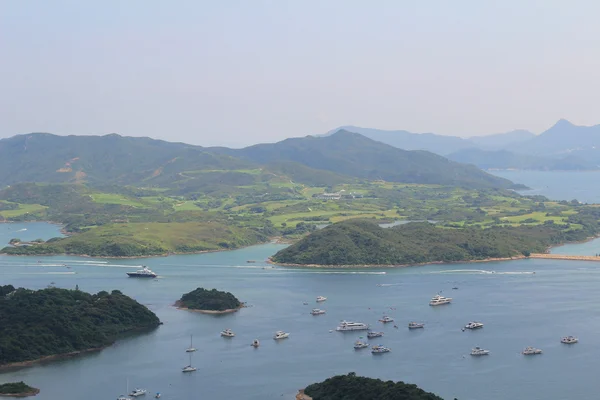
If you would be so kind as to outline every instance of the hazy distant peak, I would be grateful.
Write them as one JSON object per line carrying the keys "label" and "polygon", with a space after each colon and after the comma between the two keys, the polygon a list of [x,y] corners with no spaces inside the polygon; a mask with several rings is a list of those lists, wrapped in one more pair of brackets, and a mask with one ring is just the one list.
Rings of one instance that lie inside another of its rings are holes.
{"label": "hazy distant peak", "polygon": [[551,128],[550,129],[556,128],[561,129],[569,128],[575,126],[574,124],[573,124],[569,121],[565,119],[561,119]]}

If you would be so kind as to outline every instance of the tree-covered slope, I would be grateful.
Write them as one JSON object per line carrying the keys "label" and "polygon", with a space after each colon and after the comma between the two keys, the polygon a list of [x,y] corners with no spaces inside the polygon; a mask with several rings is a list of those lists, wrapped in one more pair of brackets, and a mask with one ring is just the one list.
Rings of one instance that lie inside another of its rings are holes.
{"label": "tree-covered slope", "polygon": [[132,331],[157,327],[160,322],[156,315],[144,306],[118,291],[110,293],[103,292],[93,295],[77,290],[70,290],[53,288],[34,291],[25,289],[15,289],[10,285],[0,287],[0,365],[10,363],[34,360],[47,356],[64,354],[79,351],[99,348],[112,344],[121,334]]}
{"label": "tree-covered slope", "polygon": [[590,234],[587,230],[563,232],[560,227],[547,225],[510,227],[476,228],[460,228],[454,229],[440,228],[428,223],[411,223],[391,228],[382,228],[375,222],[364,220],[349,220],[331,225],[319,231],[315,231],[296,243],[276,253],[272,258],[274,262],[306,265],[310,264],[329,265],[399,265],[443,261],[447,262],[509,257],[544,251],[549,245],[563,241],[583,239]]}
{"label": "tree-covered slope", "polygon": [[228,292],[219,291],[215,289],[209,290],[202,288],[198,288],[183,295],[180,300],[178,300],[177,305],[181,307],[194,310],[215,311],[220,311],[231,310],[239,308],[242,303],[232,294]]}
{"label": "tree-covered slope", "polygon": [[442,398],[432,393],[426,392],[415,385],[402,382],[385,381],[378,379],[356,376],[355,372],[347,375],[340,375],[327,379],[322,382],[309,385],[304,391],[307,395],[311,396],[313,400],[423,400],[443,400]]}
{"label": "tree-covered slope", "polygon": [[293,161],[315,169],[330,171],[338,174],[371,180],[383,180],[395,182],[448,185],[477,188],[508,188],[514,186],[510,181],[488,174],[474,166],[457,163],[435,154],[425,151],[405,151],[380,142],[375,141],[358,134],[342,130],[326,137],[309,137],[289,139],[273,144],[262,144],[240,149],[213,148],[209,150],[257,162],[268,163],[286,161]]}

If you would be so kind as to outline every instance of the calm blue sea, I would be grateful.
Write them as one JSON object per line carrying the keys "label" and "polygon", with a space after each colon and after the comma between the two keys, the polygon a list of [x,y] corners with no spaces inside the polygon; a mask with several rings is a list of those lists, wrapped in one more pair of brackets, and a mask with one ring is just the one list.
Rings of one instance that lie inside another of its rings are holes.
{"label": "calm blue sea", "polygon": [[[447,399],[474,400],[528,399],[533,400],[597,399],[596,371],[600,362],[600,263],[546,260],[525,260],[495,263],[440,265],[395,269],[320,270],[270,267],[262,261],[284,246],[269,244],[228,252],[134,260],[108,260],[74,257],[0,257],[0,283],[36,289],[52,285],[92,292],[119,289],[151,308],[165,324],[152,333],[120,341],[99,353],[0,374],[0,382],[23,381],[41,389],[38,400],[111,400],[136,385],[163,394],[162,399],[194,400],[199,399],[292,399],[298,389],[333,375],[352,371],[367,376],[412,382]],[[214,316],[176,310],[172,305],[182,294],[199,286],[230,291],[251,306],[231,315]],[[384,331],[386,336],[371,343],[389,346],[393,352],[375,357],[366,350],[356,352],[351,346],[361,333],[330,332],[343,319],[362,321]],[[58,226],[39,224],[0,224],[0,241],[7,242],[18,231],[21,239],[58,236]],[[561,248],[561,254],[600,254],[600,240]],[[161,275],[157,280],[130,279],[124,273],[144,263]],[[189,360],[185,350],[192,334],[197,351],[191,361],[199,370],[191,374],[180,373]],[[450,306],[428,307],[428,300],[439,291],[455,299]],[[485,323],[483,330],[463,332],[460,328],[473,319]],[[474,345],[490,349],[490,356],[477,358],[467,355]],[[521,356],[520,351],[527,346],[541,347],[545,354],[531,357]],[[396,319],[399,329],[376,322],[384,313]],[[276,343],[271,338],[276,329],[291,332],[290,338]],[[564,335],[577,335],[581,343],[570,346],[559,343]],[[425,330],[409,331],[405,326],[412,320],[425,322]],[[218,333],[225,328],[232,328],[238,335],[232,339],[221,338]],[[328,310],[324,316],[311,316],[309,312],[314,306]],[[314,301],[318,294],[329,298],[318,306]],[[258,350],[249,346],[256,337],[262,342]]]}

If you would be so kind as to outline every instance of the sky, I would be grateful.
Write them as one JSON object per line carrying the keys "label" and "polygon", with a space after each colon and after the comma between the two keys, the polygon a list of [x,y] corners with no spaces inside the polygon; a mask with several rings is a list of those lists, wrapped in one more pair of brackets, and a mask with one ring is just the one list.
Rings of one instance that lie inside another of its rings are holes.
{"label": "sky", "polygon": [[539,134],[563,117],[578,125],[600,124],[600,23],[600,2],[577,0],[431,1],[275,0],[174,0],[30,1],[0,0],[0,138],[31,132],[86,135],[116,133],[128,136],[143,136],[207,146],[222,145],[234,147],[326,132],[341,125],[440,133],[465,137],[523,129]]}

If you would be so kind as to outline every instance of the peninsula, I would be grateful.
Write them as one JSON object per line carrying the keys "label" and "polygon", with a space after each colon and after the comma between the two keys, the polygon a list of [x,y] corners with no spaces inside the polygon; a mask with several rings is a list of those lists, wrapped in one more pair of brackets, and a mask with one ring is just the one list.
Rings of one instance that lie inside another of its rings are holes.
{"label": "peninsula", "polygon": [[338,375],[319,383],[312,384],[305,388],[296,398],[304,400],[308,398],[314,400],[340,399],[349,400],[368,400],[391,399],[416,400],[443,400],[442,398],[432,393],[426,392],[415,385],[402,382],[385,381],[378,379],[357,376],[352,372],[346,375]]}
{"label": "peninsula", "polygon": [[0,397],[25,397],[34,396],[38,394],[41,390],[29,386],[22,381],[10,383],[0,384]]}
{"label": "peninsula", "polygon": [[0,286],[0,363],[0,367],[25,366],[39,361],[71,356],[90,351],[99,350],[114,343],[122,334],[156,328],[160,323],[158,317],[150,310],[117,290],[110,292],[102,291],[94,295],[78,290],[51,288],[35,291],[21,288],[15,289],[12,285]]}
{"label": "peninsula", "polygon": [[228,292],[219,291],[215,289],[209,290],[202,288],[198,288],[184,295],[174,304],[178,308],[210,314],[221,314],[235,312],[242,308],[243,304],[232,294]]}

